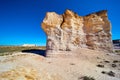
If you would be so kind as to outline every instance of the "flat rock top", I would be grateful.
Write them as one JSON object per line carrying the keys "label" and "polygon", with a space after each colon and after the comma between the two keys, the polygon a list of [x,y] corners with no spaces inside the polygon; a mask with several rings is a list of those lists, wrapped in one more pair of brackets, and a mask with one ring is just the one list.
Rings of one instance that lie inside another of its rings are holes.
{"label": "flat rock top", "polygon": [[[119,68],[120,66],[118,61],[118,63],[114,63],[118,66],[116,67],[111,67],[111,63],[112,65],[114,60],[120,61],[119,56],[114,54],[105,53],[97,51],[86,49],[82,49],[80,50],[74,51],[72,52],[77,54],[74,56],[69,56],[71,57],[66,56],[62,56],[46,58],[39,55],[27,53],[22,53],[20,52],[13,55],[5,56],[0,56],[0,80],[11,80],[9,79],[16,80],[82,80],[81,77],[86,76],[90,76],[94,78],[96,79],[94,80],[120,80],[120,72]],[[115,77],[112,77],[106,74],[103,74],[100,72],[105,71],[107,72],[112,71],[115,73]],[[101,67],[97,67],[98,64],[104,65],[104,67],[102,69]],[[104,62],[106,61],[109,61],[109,63]],[[83,52],[80,52],[81,51]]]}

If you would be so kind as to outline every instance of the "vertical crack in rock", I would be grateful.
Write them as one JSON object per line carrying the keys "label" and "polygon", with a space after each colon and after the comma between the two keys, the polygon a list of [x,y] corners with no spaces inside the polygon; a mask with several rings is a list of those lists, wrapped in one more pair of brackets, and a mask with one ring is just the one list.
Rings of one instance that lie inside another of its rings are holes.
{"label": "vertical crack in rock", "polygon": [[52,54],[52,52],[65,51],[71,51],[75,49],[82,48],[87,48],[97,50],[104,50],[110,52],[114,51],[113,50],[112,42],[111,38],[111,34],[110,29],[111,31],[111,25],[108,19],[107,15],[107,11],[105,10],[94,13],[84,16],[80,16],[77,14],[67,9],[63,15],[59,15],[54,12],[50,12],[46,13],[46,16],[43,21],[41,25],[47,36],[47,43],[46,48],[47,46],[47,52],[48,54]]}

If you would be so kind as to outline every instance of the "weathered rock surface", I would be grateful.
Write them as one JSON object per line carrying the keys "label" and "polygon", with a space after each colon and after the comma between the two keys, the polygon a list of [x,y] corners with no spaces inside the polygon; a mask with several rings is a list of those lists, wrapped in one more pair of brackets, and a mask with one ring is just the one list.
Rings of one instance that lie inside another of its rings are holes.
{"label": "weathered rock surface", "polygon": [[111,38],[111,34],[110,29],[111,31],[111,25],[108,19],[107,12],[106,10],[105,10],[98,12],[90,14],[86,16],[80,16],[73,12],[67,9],[63,15],[59,15],[54,12],[48,12],[41,25],[43,29],[47,35],[47,51],[71,51],[75,49],[83,48],[87,48],[97,50],[105,50],[111,52],[113,51],[112,41]]}

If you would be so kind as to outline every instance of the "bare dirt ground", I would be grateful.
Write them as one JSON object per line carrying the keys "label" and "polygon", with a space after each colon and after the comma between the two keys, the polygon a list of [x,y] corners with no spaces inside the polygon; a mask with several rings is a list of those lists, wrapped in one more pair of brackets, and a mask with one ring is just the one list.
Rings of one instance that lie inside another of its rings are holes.
{"label": "bare dirt ground", "polygon": [[116,55],[115,53],[106,53],[101,51],[97,51],[86,49],[80,49],[78,50],[72,51],[72,53],[66,53],[65,51],[66,54],[54,56],[52,57],[44,57],[36,54],[19,52],[11,55],[5,56],[0,56],[0,80],[83,80],[82,76],[83,77],[86,76],[94,78],[96,80],[120,80],[120,55]]}

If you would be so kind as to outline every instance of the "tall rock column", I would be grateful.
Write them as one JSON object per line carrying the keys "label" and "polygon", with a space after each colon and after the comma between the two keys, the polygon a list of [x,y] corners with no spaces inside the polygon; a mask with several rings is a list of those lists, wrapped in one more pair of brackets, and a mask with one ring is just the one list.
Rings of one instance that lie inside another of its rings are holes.
{"label": "tall rock column", "polygon": [[61,15],[59,15],[53,12],[48,12],[46,15],[46,16],[42,24],[42,27],[45,32],[46,32],[47,38],[47,47],[46,45],[47,49],[48,50],[58,51],[60,48],[61,38],[61,34],[62,30],[61,29],[61,25],[63,21],[63,16]]}
{"label": "tall rock column", "polygon": [[66,10],[64,14],[63,15],[63,23],[61,24],[61,28],[63,32],[62,31],[61,42],[61,49],[64,50],[68,51],[66,50],[70,51],[80,47],[82,48],[83,47],[87,47],[85,46],[86,44],[85,45],[86,42],[85,34],[83,30],[84,23],[83,25],[84,20],[83,22],[83,17],[79,16],[73,12],[69,10]]}
{"label": "tall rock column", "polygon": [[90,14],[86,16],[79,16],[75,13],[67,9],[63,15],[59,15],[54,12],[48,12],[41,25],[47,36],[47,46],[46,44],[47,50],[47,54],[50,54],[61,51],[71,51],[80,48],[87,48],[97,50],[105,50],[109,52],[112,52],[113,50],[111,36],[111,31],[110,33],[111,27],[111,26],[107,16],[107,11],[102,11],[95,13]]}

